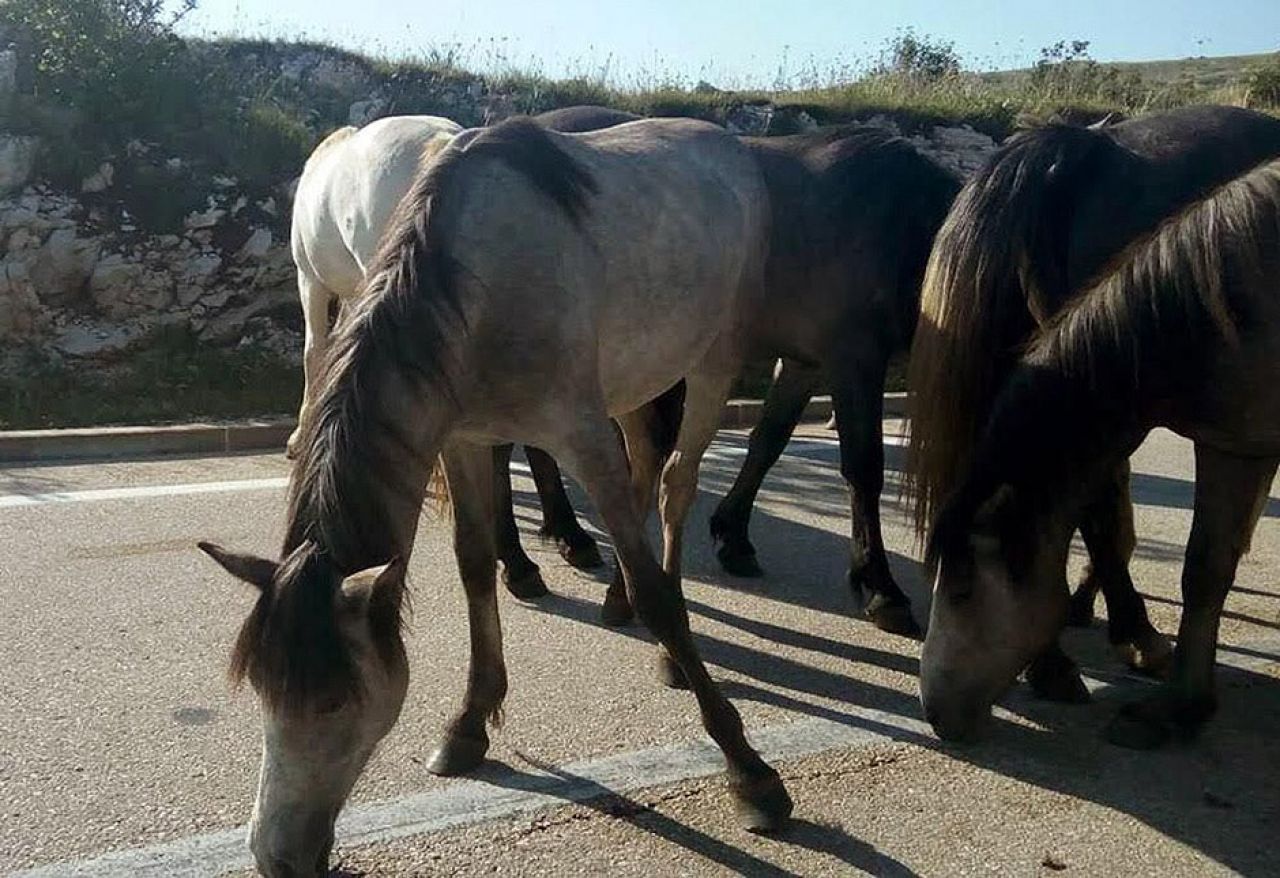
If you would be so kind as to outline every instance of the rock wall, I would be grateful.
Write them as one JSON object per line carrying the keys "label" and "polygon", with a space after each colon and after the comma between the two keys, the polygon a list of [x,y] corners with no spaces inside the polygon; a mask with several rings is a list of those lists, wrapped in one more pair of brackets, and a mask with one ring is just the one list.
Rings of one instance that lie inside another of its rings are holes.
{"label": "rock wall", "polygon": [[[33,178],[40,142],[32,137],[0,133],[0,355],[0,371],[16,362],[15,352],[33,350],[44,357],[84,363],[120,356],[160,327],[184,326],[212,345],[263,345],[292,360],[301,354],[301,321],[288,242],[289,200],[296,180],[282,180],[269,191],[243,191],[235,180],[216,176],[201,179],[208,192],[170,234],[147,233],[125,204],[139,205],[136,191],[131,202],[123,196],[130,181],[143,176],[163,189],[167,179],[191,187],[184,157],[163,155],[154,144],[131,143],[125,154],[107,159],[72,193],[55,191]],[[360,66],[305,48],[291,55],[272,47],[272,57],[250,59],[313,90],[359,96],[346,111],[351,123],[361,124],[403,109],[387,82]],[[966,128],[940,128],[910,138],[920,149],[961,174],[970,174],[997,145],[988,137]],[[809,130],[817,124],[806,112],[755,103],[733,106],[722,119],[731,130],[751,134]],[[474,83],[450,81],[442,100],[464,125],[495,121],[518,110],[512,103]],[[0,104],[12,98],[11,57],[0,51]],[[894,121],[880,116],[867,122],[897,130]]]}

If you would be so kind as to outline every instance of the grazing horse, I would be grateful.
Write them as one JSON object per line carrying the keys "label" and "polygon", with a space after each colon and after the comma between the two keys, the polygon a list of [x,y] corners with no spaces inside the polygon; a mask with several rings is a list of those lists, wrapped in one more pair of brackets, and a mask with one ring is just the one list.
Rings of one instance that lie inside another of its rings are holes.
{"label": "grazing horse", "polygon": [[746,459],[733,486],[712,515],[710,526],[722,567],[736,575],[762,575],[748,534],[749,514],[762,481],[783,450],[808,401],[824,375],[830,387],[840,443],[841,471],[850,489],[852,521],[849,586],[865,604],[865,615],[883,630],[910,635],[919,633],[907,600],[890,573],[880,528],[879,503],[884,477],[882,414],[885,374],[890,357],[909,343],[917,319],[920,286],[932,243],[961,184],[955,177],[901,139],[867,127],[840,127],[795,136],[746,139],[769,189],[774,220],[766,276],[766,304],[748,329],[754,356],[783,358],[750,441]]}
{"label": "grazing horse", "polygon": [[339,326],[290,482],[287,533],[279,562],[203,546],[225,569],[261,590],[233,650],[232,675],[250,680],[261,701],[265,752],[249,840],[260,868],[269,875],[315,875],[327,866],[336,815],[380,739],[394,726],[406,693],[408,668],[400,630],[407,564],[423,500],[439,459],[452,503],[455,553],[468,604],[471,662],[464,701],[428,764],[438,774],[456,774],[478,766],[488,749],[486,722],[498,716],[507,687],[496,596],[493,443],[525,440],[548,450],[582,483],[611,532],[632,604],[696,694],[705,728],[726,756],[733,799],[748,829],[773,830],[789,816],[792,804],[780,778],[747,743],[740,716],[711,679],[694,646],[678,579],[664,572],[650,549],[627,461],[609,418],[637,409],[687,375],[692,389],[718,376],[726,395],[742,355],[735,348],[735,325],[758,304],[768,221],[768,197],[754,159],[735,138],[713,125],[686,120],[640,121],[589,134],[563,135],[520,118],[456,139],[415,182],[384,237],[365,289]]}
{"label": "grazing horse", "polygon": [[[434,116],[402,116],[379,119],[360,129],[344,127],[319,144],[306,164],[295,195],[291,240],[305,325],[304,370],[305,385],[298,427],[287,442],[291,456],[297,453],[328,345],[332,304],[350,302],[361,288],[381,236],[400,200],[409,189],[420,168],[428,164],[462,129],[455,122]],[[540,497],[543,514],[542,536],[554,540],[562,557],[575,567],[590,568],[603,563],[594,541],[577,521],[553,458],[531,446],[525,452]],[[527,598],[547,593],[539,569],[521,547],[512,510],[510,479],[498,479],[499,546],[504,584],[518,597]],[[637,119],[634,115],[602,107],[586,106],[560,109],[535,117],[539,123],[563,132],[593,130]],[[497,449],[499,465],[510,465],[511,445]]]}
{"label": "grazing horse", "polygon": [[[1114,124],[1084,128],[1054,125],[1020,136],[994,155],[964,189],[938,239],[922,295],[921,315],[908,372],[911,431],[908,452],[908,486],[914,497],[917,529],[924,535],[932,517],[960,483],[1001,384],[1015,364],[1021,345],[1129,245],[1154,231],[1159,224],[1207,192],[1274,155],[1280,147],[1280,123],[1260,114],[1223,107],[1196,107]],[[1078,524],[1091,560],[1068,617],[1074,624],[1088,624],[1099,587],[1107,601],[1109,639],[1118,655],[1134,668],[1161,676],[1167,673],[1172,655],[1168,640],[1154,629],[1127,570],[1135,545],[1128,462],[1121,459],[1110,477],[1099,483]],[[1088,697],[1074,668],[1056,647],[1030,669],[1029,680],[1043,693],[1070,700]]]}
{"label": "grazing horse", "polygon": [[1001,150],[959,196],[932,254],[911,367],[913,401],[912,456],[921,515],[932,521],[928,558],[937,575],[931,622],[922,657],[922,696],[928,718],[943,737],[969,737],[1022,666],[1052,645],[1069,609],[1064,572],[1071,535],[1080,526],[1109,602],[1108,578],[1132,588],[1125,569],[1134,541],[1125,461],[1152,427],[1164,425],[1195,441],[1197,466],[1194,516],[1182,581],[1184,607],[1171,678],[1155,699],[1123,710],[1109,731],[1116,743],[1150,748],[1202,723],[1214,710],[1213,667],[1220,611],[1280,457],[1280,392],[1274,380],[1280,355],[1280,121],[1246,111],[1204,107],[1168,113],[1097,130],[1052,126],[1019,138]]}

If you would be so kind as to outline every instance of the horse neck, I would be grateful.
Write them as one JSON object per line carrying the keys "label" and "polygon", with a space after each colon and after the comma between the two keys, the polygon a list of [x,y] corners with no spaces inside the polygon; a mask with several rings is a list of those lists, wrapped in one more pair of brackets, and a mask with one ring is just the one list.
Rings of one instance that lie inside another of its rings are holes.
{"label": "horse neck", "polygon": [[[409,555],[413,545],[419,515],[447,430],[447,405],[412,389],[407,381],[390,374],[366,384],[378,389],[356,409],[345,409],[333,398],[317,417],[317,426],[308,434],[311,442],[296,465],[291,483],[290,519],[285,547],[286,555],[308,538],[331,556],[338,569],[351,572]],[[349,411],[361,412],[354,418]]]}

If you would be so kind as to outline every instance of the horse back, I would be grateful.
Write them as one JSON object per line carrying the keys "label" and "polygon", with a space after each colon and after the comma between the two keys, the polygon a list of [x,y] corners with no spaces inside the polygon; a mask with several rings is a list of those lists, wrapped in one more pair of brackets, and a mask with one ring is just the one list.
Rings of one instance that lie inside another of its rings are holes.
{"label": "horse back", "polygon": [[295,262],[338,297],[346,298],[356,294],[372,261],[380,238],[401,198],[408,190],[424,161],[444,146],[461,128],[450,120],[429,116],[403,116],[382,118],[361,129],[342,129],[323,142],[310,157],[298,186],[293,213],[292,243]]}

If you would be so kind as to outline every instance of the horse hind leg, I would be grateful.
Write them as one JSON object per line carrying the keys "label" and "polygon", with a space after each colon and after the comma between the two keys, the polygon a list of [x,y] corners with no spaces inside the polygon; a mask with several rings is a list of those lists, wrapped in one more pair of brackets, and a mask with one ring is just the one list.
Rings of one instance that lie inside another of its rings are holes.
{"label": "horse hind leg", "polygon": [[493,478],[497,555],[502,567],[502,580],[509,593],[520,600],[531,600],[548,594],[548,589],[537,565],[523,549],[514,515],[513,498],[510,472],[513,447],[510,443],[493,447]]}
{"label": "horse hind leg", "polygon": [[780,359],[775,370],[773,382],[765,398],[760,419],[750,434],[746,459],[732,487],[718,505],[710,520],[710,531],[713,542],[719,543],[716,554],[721,567],[731,575],[751,578],[763,576],[755,548],[749,538],[749,522],[755,499],[766,475],[781,455],[817,386],[820,378],[819,371],[792,360]]}
{"label": "horse hind leg", "polygon": [[864,337],[850,343],[830,359],[833,404],[840,444],[841,470],[849,489],[851,517],[850,561],[847,579],[849,587],[867,619],[883,631],[913,638],[921,637],[921,630],[911,611],[910,602],[892,576],[882,535],[879,505],[884,482],[883,413],[883,393],[889,355],[878,340]]}
{"label": "horse hind leg", "polygon": [[1158,748],[1176,737],[1195,733],[1216,710],[1214,667],[1222,608],[1234,579],[1240,557],[1245,554],[1277,469],[1277,459],[1240,458],[1197,444],[1195,498],[1192,527],[1185,558],[1182,580],[1183,609],[1171,677],[1154,698],[1126,705],[1108,728],[1108,738],[1117,745],[1140,749]]}
{"label": "horse hind leg", "polygon": [[467,602],[471,649],[468,681],[461,709],[446,726],[441,746],[429,757],[428,770],[439,775],[458,775],[481,765],[490,743],[485,724],[501,725],[501,707],[508,686],[496,592],[496,561],[493,498],[493,453],[490,448],[455,443],[446,448],[443,459],[453,505],[454,549]]}
{"label": "horse hind leg", "polygon": [[561,557],[575,569],[592,569],[603,565],[603,560],[595,541],[580,524],[567,494],[559,468],[554,459],[545,452],[531,446],[525,446],[525,453],[540,500],[543,518],[540,534],[543,538],[554,542]]}
{"label": "horse hind leg", "polygon": [[[654,420],[658,415],[651,404],[619,417],[616,421],[626,453],[633,505],[641,521],[647,521],[654,505],[655,489],[661,461],[661,451],[655,440],[657,434]],[[628,624],[635,616],[625,585],[621,564],[615,555],[614,573],[607,591],[601,613],[603,623],[612,626]]]}
{"label": "horse hind leg", "polygon": [[639,616],[680,669],[698,701],[704,728],[722,751],[727,763],[730,788],[741,823],[749,830],[762,832],[780,829],[792,812],[792,802],[779,776],[747,743],[740,715],[719,690],[701,661],[692,639],[687,612],[677,579],[659,566],[647,541],[641,515],[636,505],[626,459],[603,412],[554,451],[586,489],[613,537],[630,601]]}
{"label": "horse hind leg", "polygon": [[1100,588],[1107,604],[1109,639],[1118,656],[1134,669],[1156,676],[1165,676],[1173,659],[1170,641],[1151,624],[1143,598],[1138,593],[1129,573],[1129,565],[1136,543],[1132,503],[1129,491],[1129,465],[1126,461],[1112,473],[1082,516],[1079,527],[1090,556],[1089,571],[1085,582],[1073,597],[1071,611],[1082,617],[1086,600],[1091,616],[1092,600],[1088,595],[1089,588]]}
{"label": "horse hind leg", "polygon": [[337,296],[307,271],[300,268],[297,273],[298,286],[304,321],[304,350],[303,361],[304,385],[297,425],[287,441],[287,455],[292,458],[298,455],[307,422],[311,415],[327,354],[330,330],[330,306]]}

